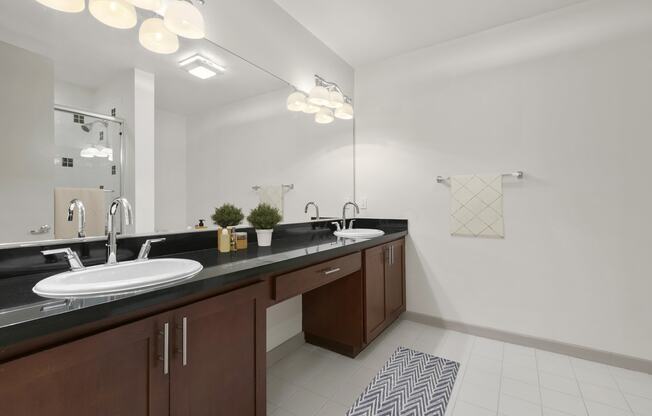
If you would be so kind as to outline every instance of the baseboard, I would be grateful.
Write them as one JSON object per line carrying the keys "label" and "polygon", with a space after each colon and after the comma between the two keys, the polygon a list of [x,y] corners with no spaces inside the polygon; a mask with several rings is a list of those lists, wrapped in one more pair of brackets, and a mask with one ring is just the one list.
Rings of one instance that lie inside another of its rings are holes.
{"label": "baseboard", "polygon": [[303,331],[287,340],[271,350],[267,352],[266,357],[266,365],[268,368],[287,356],[291,354],[300,348],[305,344],[304,336]]}
{"label": "baseboard", "polygon": [[419,313],[407,311],[402,315],[402,319],[408,320],[427,325],[448,329],[473,335],[521,345],[584,359],[631,370],[652,374],[652,361],[635,357],[599,350],[553,340],[541,338],[475,325],[468,324],[456,321],[446,320],[441,318]]}

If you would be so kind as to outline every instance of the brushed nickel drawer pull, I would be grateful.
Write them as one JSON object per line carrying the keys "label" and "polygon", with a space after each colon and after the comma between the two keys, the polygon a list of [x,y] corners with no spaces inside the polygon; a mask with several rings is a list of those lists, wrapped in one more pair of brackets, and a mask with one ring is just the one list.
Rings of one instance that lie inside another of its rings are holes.
{"label": "brushed nickel drawer pull", "polygon": [[187,320],[188,322],[187,317],[183,317],[182,322],[182,365],[185,366],[187,365],[187,354],[188,340],[187,331],[188,327]]}
{"label": "brushed nickel drawer pull", "polygon": [[167,375],[169,371],[169,324],[167,321],[164,325],[163,330],[159,331],[159,336],[163,338],[163,352],[162,357],[159,353],[159,360],[163,362],[163,375]]}
{"label": "brushed nickel drawer pull", "polygon": [[338,272],[341,271],[341,268],[337,267],[335,267],[323,271],[323,274],[327,276]]}

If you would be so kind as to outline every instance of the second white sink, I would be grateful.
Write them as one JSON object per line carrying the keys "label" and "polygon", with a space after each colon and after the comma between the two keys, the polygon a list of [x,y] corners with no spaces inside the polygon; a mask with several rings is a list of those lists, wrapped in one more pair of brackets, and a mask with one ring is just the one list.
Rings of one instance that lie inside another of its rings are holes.
{"label": "second white sink", "polygon": [[338,237],[357,239],[367,239],[377,237],[384,235],[384,231],[375,229],[366,229],[360,228],[362,229],[353,229],[339,230],[334,232],[334,235]]}
{"label": "second white sink", "polygon": [[60,299],[69,299],[119,295],[171,284],[194,276],[202,270],[203,266],[198,261],[183,259],[153,259],[124,262],[110,265],[93,266],[84,269],[57,274],[40,281],[34,286],[33,292],[42,297]]}

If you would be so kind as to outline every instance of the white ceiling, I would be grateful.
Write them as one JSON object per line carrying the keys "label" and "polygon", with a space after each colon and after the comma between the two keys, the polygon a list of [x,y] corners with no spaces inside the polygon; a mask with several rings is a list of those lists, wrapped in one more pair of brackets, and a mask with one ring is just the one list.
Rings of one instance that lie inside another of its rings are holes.
{"label": "white ceiling", "polygon": [[350,64],[355,67],[432,45],[486,30],[491,28],[565,7],[587,0],[328,0],[274,0],[286,11]]}
{"label": "white ceiling", "polygon": [[[138,41],[138,29],[122,30],[113,29],[97,21],[86,11],[76,14],[60,13],[41,5],[33,0],[0,1],[0,40],[48,57],[54,61],[55,79],[92,89],[105,85],[132,68],[137,68],[156,74],[156,107],[187,115],[285,87],[284,83],[206,40],[201,41],[181,39],[180,51],[171,55],[159,55],[150,52],[141,47]],[[178,62],[196,53],[201,53],[227,68],[225,74],[206,80],[199,80],[178,68]],[[151,15],[140,15],[139,22]]]}

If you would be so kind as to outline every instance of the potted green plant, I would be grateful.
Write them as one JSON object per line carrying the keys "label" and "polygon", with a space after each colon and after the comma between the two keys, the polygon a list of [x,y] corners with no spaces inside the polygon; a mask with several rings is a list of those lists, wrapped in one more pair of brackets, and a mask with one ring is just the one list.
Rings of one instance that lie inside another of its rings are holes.
{"label": "potted green plant", "polygon": [[271,244],[273,228],[281,221],[282,217],[278,209],[268,204],[262,203],[252,210],[247,218],[248,222],[254,227],[257,234],[258,245],[263,247],[272,245]]}
{"label": "potted green plant", "polygon": [[230,252],[232,248],[232,240],[233,228],[241,223],[244,218],[244,215],[241,209],[231,204],[226,203],[220,207],[216,208],[214,213],[211,217],[213,221],[218,227],[218,250],[221,252]]}

